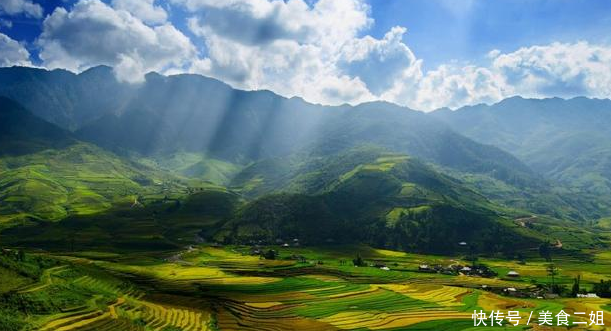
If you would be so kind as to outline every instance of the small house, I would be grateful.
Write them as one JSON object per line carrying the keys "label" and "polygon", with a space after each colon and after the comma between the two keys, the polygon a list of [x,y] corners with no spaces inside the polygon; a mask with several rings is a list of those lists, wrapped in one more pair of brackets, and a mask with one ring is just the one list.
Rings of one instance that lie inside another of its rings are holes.
{"label": "small house", "polygon": [[597,294],[593,293],[588,293],[586,294],[577,294],[577,297],[580,298],[599,298]]}
{"label": "small house", "polygon": [[472,269],[470,267],[466,266],[460,269],[461,272],[465,272],[467,273],[472,271]]}

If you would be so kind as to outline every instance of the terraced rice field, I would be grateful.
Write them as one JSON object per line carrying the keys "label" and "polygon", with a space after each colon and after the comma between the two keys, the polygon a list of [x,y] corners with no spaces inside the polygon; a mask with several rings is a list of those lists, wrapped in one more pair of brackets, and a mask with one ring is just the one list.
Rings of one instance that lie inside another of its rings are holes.
{"label": "terraced rice field", "polygon": [[[80,293],[82,298],[59,302],[60,311],[53,314],[34,314],[29,317],[35,330],[48,331],[87,330],[184,331],[207,330],[432,330],[487,330],[480,327],[474,328],[472,318],[473,310],[518,310],[525,319],[530,311],[538,312],[545,309],[554,311],[603,310],[611,303],[606,299],[565,299],[547,300],[525,299],[499,295],[485,289],[484,285],[490,288],[510,286],[524,288],[533,285],[517,280],[418,273],[412,268],[425,260],[448,264],[460,262],[440,257],[431,257],[381,250],[364,251],[368,260],[388,263],[393,269],[385,271],[375,267],[355,267],[343,262],[350,257],[343,251],[298,249],[281,251],[281,256],[303,255],[310,263],[292,259],[266,260],[247,254],[245,248],[216,248],[203,246],[180,253],[180,258],[168,259],[158,256],[124,256],[89,254],[76,257],[60,256],[62,264],[45,270],[37,283],[19,288],[18,295],[33,300],[69,289],[71,293]],[[538,273],[538,265],[531,265],[533,272]]]}
{"label": "terraced rice field", "polygon": [[[96,330],[168,330],[200,331],[210,330],[211,314],[209,310],[204,307],[198,308],[180,306],[180,299],[172,300],[165,300],[173,302],[157,303],[146,298],[145,293],[132,286],[127,286],[118,279],[108,278],[98,278],[95,274],[70,277],[71,268],[67,265],[47,269],[43,274],[39,283],[27,286],[18,292],[22,295],[38,295],[48,289],[52,290],[68,286],[73,290],[79,289],[96,293],[88,300],[87,304],[69,309],[65,312],[41,318],[36,329],[41,331]],[[110,296],[113,300],[107,301]]]}

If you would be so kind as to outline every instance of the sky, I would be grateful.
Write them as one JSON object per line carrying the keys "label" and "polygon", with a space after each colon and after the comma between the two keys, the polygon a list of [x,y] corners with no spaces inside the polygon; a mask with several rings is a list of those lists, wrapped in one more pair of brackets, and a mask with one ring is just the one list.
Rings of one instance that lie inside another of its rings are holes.
{"label": "sky", "polygon": [[602,98],[611,98],[611,1],[604,0],[246,0],[0,0],[0,67],[17,65],[69,70],[77,73],[98,65],[113,66],[116,79],[131,84],[143,83],[146,72],[155,71],[165,74],[194,73],[216,78],[240,89],[268,89],[287,97],[298,96],[311,102],[331,105],[383,100],[425,111],[443,107],[457,108],[466,105],[495,102],[516,95],[535,98],[584,96]]}

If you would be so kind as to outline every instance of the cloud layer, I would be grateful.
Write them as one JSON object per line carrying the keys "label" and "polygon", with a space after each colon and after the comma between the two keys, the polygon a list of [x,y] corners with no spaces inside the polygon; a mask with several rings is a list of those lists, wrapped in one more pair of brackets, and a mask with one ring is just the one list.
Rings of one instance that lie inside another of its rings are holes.
{"label": "cloud layer", "polygon": [[549,45],[526,47],[510,53],[490,52],[485,63],[473,64],[447,63],[424,73],[422,69],[423,59],[418,58],[404,41],[408,35],[406,28],[397,26],[378,39],[364,34],[373,23],[369,14],[370,8],[361,0],[321,0],[310,6],[301,0],[279,1],[255,0],[233,0],[220,2],[209,0],[173,0],[175,4],[184,6],[192,15],[189,24],[191,31],[205,42],[208,50],[205,66],[191,67],[193,71],[221,79],[241,88],[252,89],[266,88],[288,96],[299,95],[310,101],[328,104],[355,103],[372,100],[386,100],[418,109],[430,110],[442,107],[459,107],[466,104],[491,103],[510,96],[543,97],[553,96],[568,97],[582,95],[611,98],[611,72],[610,47],[579,42],[570,44],[553,43]]}
{"label": "cloud layer", "polygon": [[145,23],[154,25],[155,24],[161,24],[166,22],[168,15],[166,11],[160,6],[155,5],[154,0],[112,0],[112,6],[119,10],[125,10],[129,12],[133,15],[140,19]]}
{"label": "cloud layer", "polygon": [[146,72],[153,71],[163,71],[183,68],[190,62],[196,52],[195,48],[189,39],[172,25],[168,23],[155,26],[149,26],[126,10],[113,8],[97,0],[81,0],[69,11],[59,7],[44,20],[42,33],[37,42],[40,48],[40,57],[47,68],[64,68],[74,71],[81,71],[93,66],[102,64],[114,67],[118,80],[130,82],[141,82]]}
{"label": "cloud layer", "polygon": [[41,18],[43,15],[43,8],[38,4],[34,3],[30,0],[2,0],[0,3],[0,13],[4,13],[8,15],[17,15],[21,14],[25,15],[29,17],[37,18]]}
{"label": "cloud layer", "polygon": [[[304,0],[169,0],[163,3],[153,0],[80,0],[70,8],[57,8],[44,19],[42,32],[36,42],[42,66],[80,71],[99,64],[114,66],[118,80],[136,83],[143,81],[145,72],[154,71],[169,74],[185,72],[199,73],[217,78],[242,89],[269,89],[286,96],[300,96],[309,101],[326,104],[356,103],[374,100],[385,100],[423,110],[479,103],[492,103],[513,95],[532,97],[570,97],[580,95],[607,98],[611,97],[611,47],[581,42],[529,46],[510,52],[491,51],[483,62],[475,63],[448,63],[427,71],[422,70],[423,61],[408,47],[409,33],[405,27],[395,26],[378,39],[366,34],[375,23],[370,14],[371,9],[364,0],[319,0],[313,4]],[[0,65],[30,65],[29,53],[20,43],[0,33]],[[28,0],[7,0],[0,3],[0,12],[42,17],[42,8]],[[171,18],[172,8],[186,12],[185,31],[177,30]]]}
{"label": "cloud layer", "polygon": [[29,59],[30,55],[28,51],[18,42],[12,39],[4,34],[0,33],[0,67],[12,66],[16,65],[19,66],[31,66],[31,63]]}

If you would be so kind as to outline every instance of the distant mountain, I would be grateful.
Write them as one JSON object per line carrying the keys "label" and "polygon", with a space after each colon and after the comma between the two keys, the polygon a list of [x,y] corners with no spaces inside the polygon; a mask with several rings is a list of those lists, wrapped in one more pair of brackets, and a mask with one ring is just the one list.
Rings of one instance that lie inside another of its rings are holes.
{"label": "distant mountain", "polygon": [[51,71],[36,68],[18,67],[0,68],[0,95],[15,100],[37,116],[64,129],[73,130],[100,117],[109,112],[118,111],[124,102],[130,98],[138,86],[118,83],[110,67],[100,66],[88,70],[78,75],[65,70],[58,69]]}
{"label": "distant mountain", "polygon": [[[510,154],[498,148],[472,141],[426,114],[385,103],[369,103],[358,106],[328,107],[308,104],[299,99],[284,99],[270,92],[247,92],[234,90],[219,82],[197,76],[163,77],[152,73],[141,87],[151,98],[133,99],[119,110],[106,114],[73,133],[41,119],[10,99],[0,98],[0,212],[0,227],[5,241],[28,246],[66,249],[66,240],[78,231],[95,234],[96,240],[78,242],[82,247],[109,246],[173,248],[185,238],[196,238],[198,234],[212,240],[244,243],[257,240],[297,237],[305,243],[367,243],[374,246],[444,253],[454,252],[458,241],[469,241],[476,250],[513,255],[516,249],[537,247],[544,240],[554,240],[559,225],[574,231],[576,224],[568,221],[581,212],[554,194],[549,197],[537,193],[527,197],[528,204],[502,205],[487,197],[524,187],[526,194],[551,187]],[[535,211],[550,215],[530,228],[516,223],[515,219]],[[567,243],[567,248],[598,244],[593,234],[583,229],[584,243]],[[217,97],[222,90],[234,101],[228,106]],[[152,230],[152,234],[134,239],[132,234]],[[174,94],[180,100],[160,105]],[[478,185],[493,182],[492,189]]]}
{"label": "distant mountain", "polygon": [[321,155],[333,153],[365,143],[375,144],[399,152],[403,152],[444,165],[465,171],[491,174],[499,179],[529,183],[534,182],[532,172],[514,157],[494,147],[477,143],[454,132],[438,121],[428,117],[422,113],[382,102],[365,104],[354,107],[326,107],[308,104],[299,99],[287,99],[266,91],[248,92],[234,90],[215,81],[198,76],[174,76],[169,78],[149,75],[142,92],[144,97],[132,101],[121,115],[110,114],[77,131],[77,135],[83,139],[114,150],[128,149],[146,154],[169,153],[179,150],[202,152],[234,162],[249,162],[271,157],[283,156],[303,149]]}
{"label": "distant mountain", "polygon": [[522,185],[540,185],[537,176],[525,165],[511,155],[495,147],[475,142],[455,132],[441,122],[423,113],[383,102],[374,102],[353,107],[349,106],[331,107],[309,104],[298,98],[287,99],[268,91],[240,91],[216,80],[197,75],[180,75],[167,77],[153,73],[147,75],[144,83],[137,85],[121,84],[116,81],[110,67],[96,67],[77,75],[61,70],[47,71],[40,69],[14,67],[0,69],[0,93],[23,104],[36,115],[63,128],[73,130],[78,138],[117,152],[137,152],[145,155],[172,154],[180,151],[204,154],[234,163],[246,163],[272,157],[283,156],[304,150],[326,155],[365,143],[375,144],[397,152],[405,153],[462,171],[488,174],[501,180]]}
{"label": "distant mountain", "polygon": [[514,97],[490,106],[484,105],[465,107],[452,111],[445,109],[433,112],[431,116],[444,121],[455,130],[474,140],[494,145],[512,153],[536,171],[551,179],[564,183],[585,192],[608,195],[611,191],[611,114],[611,100],[590,99],[581,97],[567,100],[558,98],[548,99],[528,99]]}

